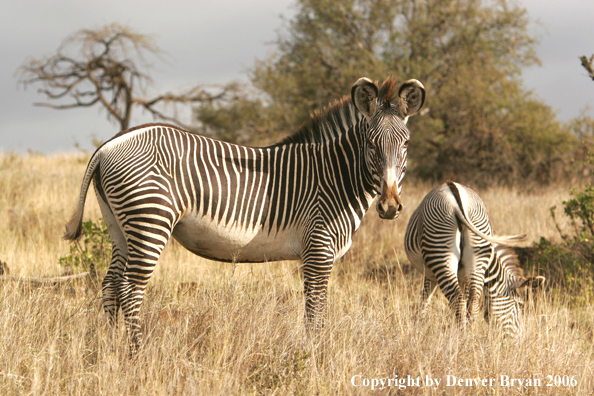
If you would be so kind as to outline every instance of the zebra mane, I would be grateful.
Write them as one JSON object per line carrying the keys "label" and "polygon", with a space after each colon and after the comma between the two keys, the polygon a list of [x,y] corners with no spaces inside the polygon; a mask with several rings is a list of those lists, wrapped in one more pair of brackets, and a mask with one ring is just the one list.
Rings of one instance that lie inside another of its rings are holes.
{"label": "zebra mane", "polygon": [[320,110],[317,110],[312,113],[309,120],[302,125],[295,133],[286,137],[278,143],[280,145],[294,143],[319,143],[331,140],[343,134],[352,126],[359,122],[362,116],[356,109],[350,97],[345,96],[340,99],[336,100]]}

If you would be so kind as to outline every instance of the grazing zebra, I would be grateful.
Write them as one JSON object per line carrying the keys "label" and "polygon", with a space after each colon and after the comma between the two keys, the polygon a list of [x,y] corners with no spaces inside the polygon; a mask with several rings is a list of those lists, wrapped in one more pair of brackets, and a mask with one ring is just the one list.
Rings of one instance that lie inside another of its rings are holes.
{"label": "grazing zebra", "polygon": [[272,146],[261,148],[244,147],[193,134],[165,124],[144,125],[121,132],[98,148],[90,159],[83,181],[77,208],[66,228],[65,239],[76,240],[80,235],[85,199],[90,182],[94,181],[98,201],[108,229],[113,248],[113,257],[102,285],[104,309],[114,324],[121,307],[129,337],[131,353],[135,353],[143,341],[139,313],[146,286],[162,251],[171,236],[193,253],[212,260],[231,262],[258,262],[301,259],[304,276],[306,329],[317,329],[323,325],[328,281],[333,263],[349,249],[353,235],[376,195],[380,195],[376,207],[381,218],[392,219],[397,217],[402,208],[400,195],[407,162],[407,147],[410,136],[406,124],[408,117],[418,112],[424,103],[425,89],[418,80],[409,80],[399,88],[395,102],[395,81],[389,77],[380,87],[367,78],[361,78],[352,87],[351,96],[338,100],[313,116],[297,133]]}
{"label": "grazing zebra", "polygon": [[508,333],[517,333],[519,327],[517,314],[520,304],[517,289],[529,284],[536,288],[544,281],[544,277],[524,278],[512,251],[503,247],[524,240],[525,236],[493,236],[486,208],[480,196],[469,188],[454,182],[449,181],[428,193],[412,215],[407,226],[404,243],[407,256],[416,269],[425,276],[421,312],[425,311],[438,283],[460,322],[465,323],[467,316],[474,319],[478,311],[484,286],[487,285],[489,293],[485,296],[496,321],[503,326]]}

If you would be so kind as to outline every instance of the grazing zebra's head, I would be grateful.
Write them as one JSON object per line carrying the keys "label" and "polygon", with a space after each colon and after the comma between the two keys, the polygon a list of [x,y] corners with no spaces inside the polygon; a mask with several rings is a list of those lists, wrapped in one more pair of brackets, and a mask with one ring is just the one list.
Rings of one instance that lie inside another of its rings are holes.
{"label": "grazing zebra's head", "polygon": [[425,99],[425,89],[419,81],[413,79],[402,84],[398,91],[398,102],[393,104],[392,100],[395,81],[390,78],[383,82],[380,88],[367,78],[360,78],[353,86],[351,92],[352,100],[358,111],[363,114],[367,122],[367,127],[364,131],[364,152],[366,165],[371,172],[376,191],[380,196],[376,207],[380,217],[384,219],[393,219],[397,217],[402,209],[401,190],[407,164],[407,148],[410,137],[406,124],[408,117],[417,113],[421,108]]}
{"label": "grazing zebra's head", "polygon": [[504,334],[514,337],[520,336],[523,329],[523,320],[524,302],[527,297],[521,290],[536,290],[540,288],[544,285],[546,278],[542,276],[530,277],[524,277],[523,271],[519,266],[519,262],[516,254],[511,248],[499,245],[495,245],[495,249],[494,262],[490,265],[485,282],[489,292],[484,296],[491,301],[485,308],[485,319],[487,322],[492,314],[495,317],[497,325],[502,329]]}

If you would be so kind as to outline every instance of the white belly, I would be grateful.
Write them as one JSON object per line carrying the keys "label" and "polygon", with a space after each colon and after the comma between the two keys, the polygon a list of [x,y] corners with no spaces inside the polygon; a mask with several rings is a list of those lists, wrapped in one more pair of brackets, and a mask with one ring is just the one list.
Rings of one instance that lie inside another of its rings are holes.
{"label": "white belly", "polygon": [[421,252],[416,250],[414,251],[406,251],[408,259],[415,269],[426,277],[432,280],[436,281],[437,279],[433,273],[425,263],[424,259]]}
{"label": "white belly", "polygon": [[282,231],[269,233],[263,231],[261,227],[244,229],[233,225],[225,227],[205,217],[188,216],[178,223],[173,230],[173,237],[188,250],[202,257],[220,261],[249,262],[258,262],[299,259],[301,251],[301,239],[295,229],[286,229]]}

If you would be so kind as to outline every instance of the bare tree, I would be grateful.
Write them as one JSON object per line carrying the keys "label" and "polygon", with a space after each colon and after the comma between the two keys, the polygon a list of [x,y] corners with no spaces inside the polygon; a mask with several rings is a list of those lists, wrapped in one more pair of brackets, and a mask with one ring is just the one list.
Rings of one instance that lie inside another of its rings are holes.
{"label": "bare tree", "polygon": [[164,105],[174,105],[207,102],[223,99],[231,91],[236,89],[235,84],[231,83],[224,86],[195,86],[180,94],[167,93],[148,98],[138,96],[151,82],[150,76],[142,71],[151,67],[145,55],[160,56],[162,52],[149,36],[136,33],[125,26],[117,24],[110,24],[94,30],[83,29],[66,38],[59,47],[56,54],[48,58],[27,60],[17,71],[22,85],[40,84],[44,87],[38,90],[49,99],[59,102],[68,99],[67,103],[35,103],[35,105],[44,106],[56,109],[68,109],[80,107],[89,107],[99,103],[107,112],[109,119],[118,123],[121,130],[128,129],[133,108],[139,106],[150,112],[155,118],[171,121],[189,129],[189,125],[184,125],[175,115],[169,116],[163,110]]}
{"label": "bare tree", "polygon": [[586,56],[581,56],[580,58],[582,65],[588,72],[590,77],[594,80],[594,65],[593,67],[594,59],[594,55],[592,55],[589,60]]}

